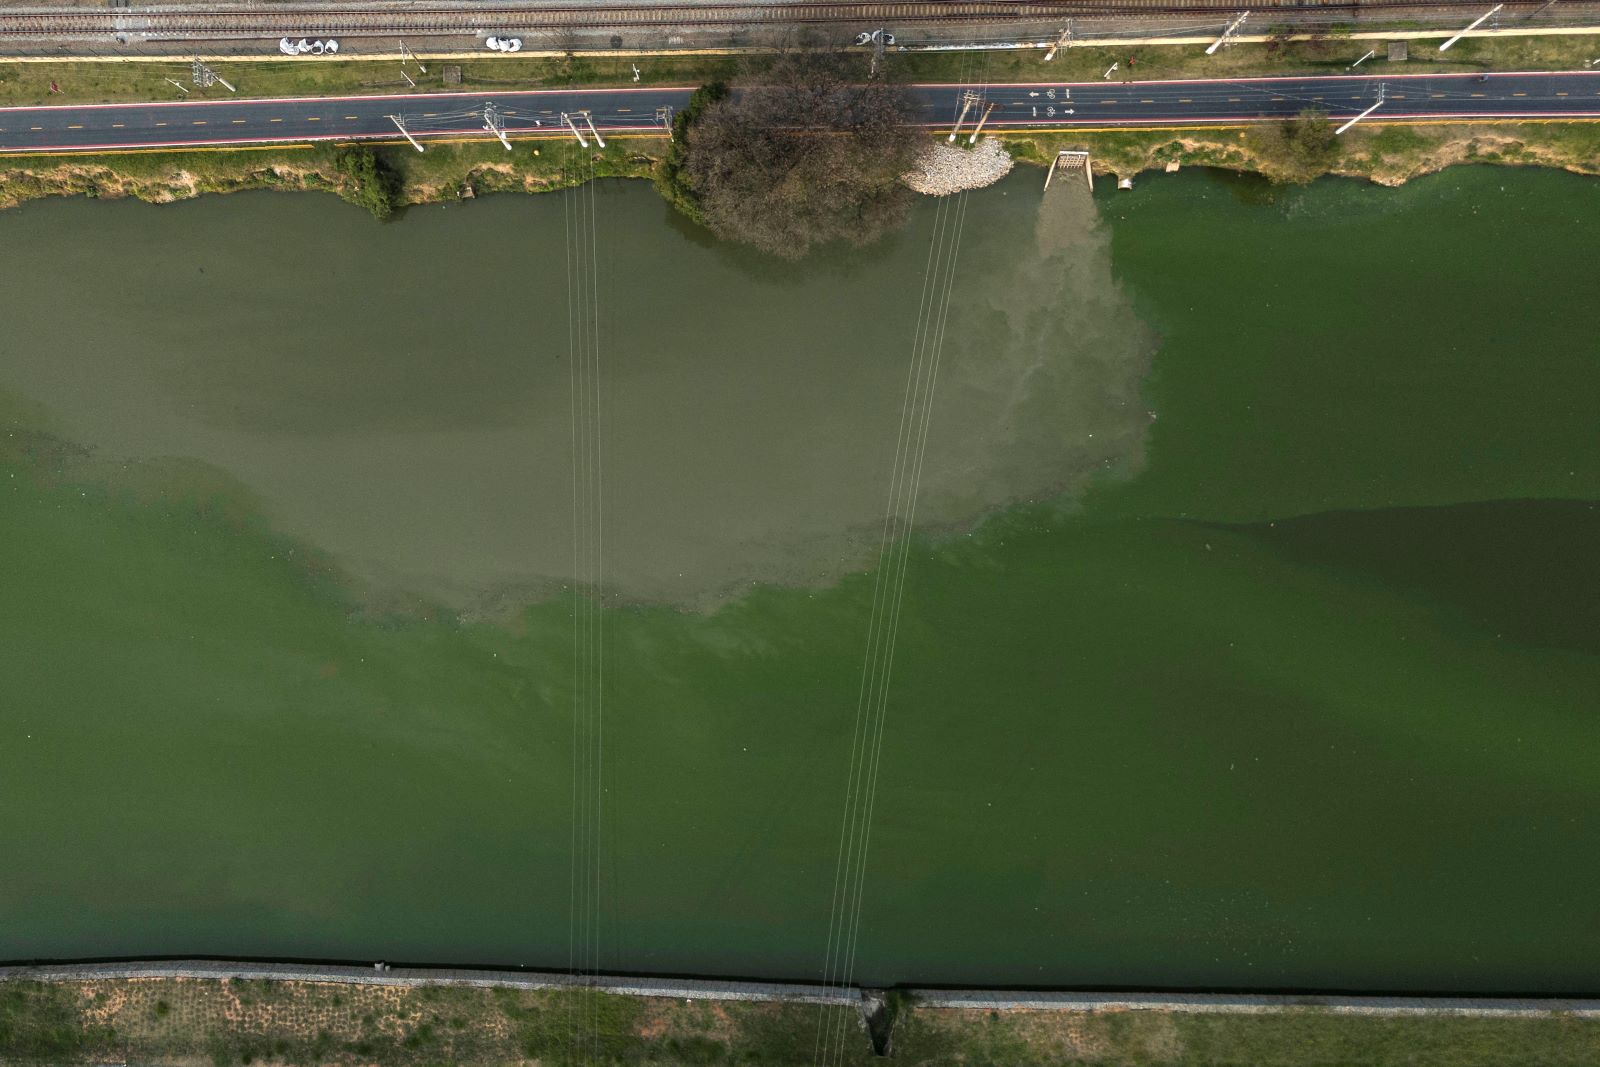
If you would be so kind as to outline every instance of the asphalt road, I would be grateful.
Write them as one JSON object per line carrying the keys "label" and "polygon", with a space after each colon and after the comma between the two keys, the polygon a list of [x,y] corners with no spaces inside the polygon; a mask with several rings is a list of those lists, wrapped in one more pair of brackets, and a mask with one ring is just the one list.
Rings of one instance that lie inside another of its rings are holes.
{"label": "asphalt road", "polygon": [[[533,135],[572,136],[560,120],[563,112],[589,111],[602,134],[658,129],[657,108],[683,108],[692,90],[680,87],[274,99],[219,99],[148,103],[0,108],[0,153],[95,151],[363,139],[399,139],[395,115],[418,140],[485,135],[485,105],[493,105],[500,126],[513,138]],[[983,90],[991,128],[1141,127],[1223,125],[1291,116],[1309,107],[1325,110],[1337,121],[1355,116],[1385,96],[1372,120],[1424,120],[1600,118],[1600,72],[1317,77],[992,85]],[[923,85],[912,88],[924,123],[932,127],[948,127],[960,109],[961,85]],[[973,109],[966,122],[969,129],[982,109]]]}

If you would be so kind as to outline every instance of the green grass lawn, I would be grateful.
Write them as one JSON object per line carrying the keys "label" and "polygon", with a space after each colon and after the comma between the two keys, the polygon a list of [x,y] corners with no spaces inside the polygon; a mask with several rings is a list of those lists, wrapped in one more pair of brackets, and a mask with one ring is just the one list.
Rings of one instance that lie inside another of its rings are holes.
{"label": "green grass lawn", "polygon": [[913,1067],[1032,1067],[1038,1065],[1094,1064],[1103,1067],[1512,1067],[1585,1067],[1600,1061],[1600,1021],[1553,1015],[1535,1018],[1373,1017],[1337,1015],[1318,1009],[1299,1009],[1255,1015],[1210,1015],[1155,1012],[1059,1013],[938,1012],[919,1008],[906,1017],[895,1041],[895,1059]]}
{"label": "green grass lawn", "polygon": [[[426,61],[426,74],[410,63],[403,69],[417,85],[413,90],[397,62],[350,60],[214,63],[214,68],[234,85],[241,97],[274,97],[527,89],[575,85],[602,86],[632,85],[632,64],[640,65],[642,85],[694,85],[732,75],[742,61],[736,57],[696,56],[629,58],[581,55],[559,58],[529,57]],[[68,104],[138,100],[219,99],[233,95],[220,84],[204,89],[192,86],[188,61],[24,63],[0,60],[0,105]],[[445,86],[442,73],[447,65],[461,67],[461,84]],[[188,98],[167,80],[175,80],[191,91]],[[53,81],[60,91],[49,92]]]}

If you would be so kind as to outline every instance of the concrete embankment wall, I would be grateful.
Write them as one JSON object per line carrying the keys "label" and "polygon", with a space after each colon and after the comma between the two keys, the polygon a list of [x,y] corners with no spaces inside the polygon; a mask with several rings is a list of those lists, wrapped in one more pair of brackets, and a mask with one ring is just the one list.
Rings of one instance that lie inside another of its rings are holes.
{"label": "concrete embankment wall", "polygon": [[[71,981],[119,979],[255,979],[400,986],[443,985],[537,989],[561,989],[588,986],[614,994],[695,1000],[777,1001],[793,1003],[859,1005],[862,991],[805,984],[600,976],[590,981],[563,973],[439,968],[393,968],[385,971],[369,966],[183,960],[138,962],[0,966],[0,980]],[[1054,993],[1021,991],[911,989],[920,1006],[939,1009],[1059,1011],[1072,1012],[1147,1010],[1204,1013],[1260,1014],[1300,1008],[1314,1008],[1340,1014],[1389,1016],[1442,1015],[1481,1017],[1535,1016],[1556,1013],[1600,1019],[1600,999],[1476,998],[1241,994]]]}

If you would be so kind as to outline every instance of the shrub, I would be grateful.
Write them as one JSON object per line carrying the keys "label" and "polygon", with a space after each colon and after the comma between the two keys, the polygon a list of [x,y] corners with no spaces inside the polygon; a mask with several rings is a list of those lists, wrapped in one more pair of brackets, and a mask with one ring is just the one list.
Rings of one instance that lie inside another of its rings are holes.
{"label": "shrub", "polygon": [[341,180],[341,197],[346,201],[368,209],[377,219],[387,219],[392,216],[397,203],[400,183],[398,175],[369,146],[359,145],[341,149],[336,158],[336,168]]}
{"label": "shrub", "polygon": [[716,82],[698,88],[693,93],[687,106],[674,117],[672,140],[656,174],[655,185],[658,191],[674,208],[697,223],[705,223],[700,202],[690,181],[687,168],[689,143],[693,126],[708,107],[726,98],[730,94],[726,83]]}

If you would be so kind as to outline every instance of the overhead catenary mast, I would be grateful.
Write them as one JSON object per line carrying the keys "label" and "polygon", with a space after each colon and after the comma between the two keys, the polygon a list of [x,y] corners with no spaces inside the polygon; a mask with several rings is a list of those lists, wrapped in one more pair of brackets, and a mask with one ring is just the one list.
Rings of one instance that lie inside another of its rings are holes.
{"label": "overhead catenary mast", "polygon": [[193,61],[191,71],[193,84],[199,87],[206,88],[215,83],[220,83],[231,92],[237,92],[236,88],[196,57]]}
{"label": "overhead catenary mast", "polygon": [[1341,135],[1382,106],[1385,101],[1385,87],[1383,83],[1379,83],[1378,90],[1378,98],[1375,103],[1340,127],[1335,132],[1335,136]]}
{"label": "overhead catenary mast", "polygon": [[482,111],[484,118],[483,129],[498,138],[508,152],[513,148],[505,133],[498,107],[491,102],[485,104]]}
{"label": "overhead catenary mast", "polygon": [[391,115],[387,116],[411,145],[420,153],[424,151],[423,147],[412,135],[408,130],[403,117],[398,115]]}
{"label": "overhead catenary mast", "polygon": [[562,121],[574,134],[581,147],[588,148],[588,143],[584,137],[582,132],[574,121],[570,113],[563,112],[560,117]]}

